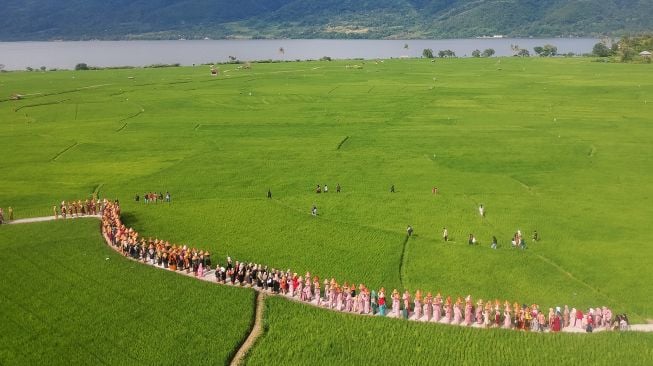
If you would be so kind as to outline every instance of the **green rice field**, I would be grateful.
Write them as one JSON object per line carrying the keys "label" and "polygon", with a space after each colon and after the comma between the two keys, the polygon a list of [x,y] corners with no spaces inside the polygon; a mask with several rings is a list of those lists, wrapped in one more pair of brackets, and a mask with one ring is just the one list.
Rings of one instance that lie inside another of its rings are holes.
{"label": "green rice field", "polygon": [[4,255],[5,268],[0,286],[3,330],[0,334],[0,361],[4,365],[57,364],[175,364],[190,362],[220,364],[233,355],[249,331],[254,305],[253,291],[215,286],[171,273],[152,269],[124,258],[105,245],[97,231],[99,223],[95,219],[75,220],[3,227],[0,231],[0,247]]}
{"label": "green rice field", "polygon": [[[356,283],[375,288],[420,290],[522,303],[586,308],[606,305],[640,324],[653,319],[652,248],[647,230],[653,215],[650,189],[653,185],[653,128],[653,78],[650,64],[600,64],[589,58],[464,59],[254,63],[249,70],[237,65],[220,65],[220,76],[211,78],[208,66],[148,69],[0,73],[0,149],[0,208],[13,207],[16,218],[50,215],[60,201],[90,197],[94,192],[121,203],[123,220],[144,235],[210,250],[215,261],[224,262],[225,257]],[[0,247],[18,252],[8,274],[31,290],[47,284],[49,307],[61,309],[94,305],[90,318],[102,317],[101,326],[113,325],[134,298],[130,297],[113,306],[99,296],[109,279],[97,278],[100,267],[121,279],[115,291],[139,291],[128,278],[150,281],[145,305],[158,311],[126,313],[134,328],[143,326],[135,318],[149,316],[148,324],[165,319],[160,312],[174,305],[179,317],[201,327],[203,337],[217,343],[198,343],[202,360],[228,360],[249,329],[253,308],[252,291],[219,288],[139,266],[122,259],[103,246],[96,223],[65,222],[0,228]],[[271,352],[286,364],[329,363],[375,359],[374,350],[394,363],[405,356],[412,363],[492,363],[493,357],[508,365],[543,354],[542,363],[554,363],[555,352],[570,356],[569,365],[588,352],[592,364],[603,364],[599,351],[613,346],[604,361],[628,358],[637,364],[643,351],[653,344],[648,334],[595,334],[581,340],[574,335],[528,335],[499,331],[483,331],[346,316],[268,298],[265,336],[257,343],[247,361],[254,364],[266,363]],[[38,314],[43,305],[3,281],[3,309],[13,328],[4,335],[11,346],[0,353],[0,363],[20,363],[58,354],[73,357],[58,348],[40,348],[54,336],[40,330],[65,315],[53,312],[27,324],[36,338],[20,331],[26,310]],[[149,355],[150,335],[136,332],[136,345],[124,345],[124,354],[108,341],[94,339],[99,359],[121,363]],[[154,295],[162,292],[163,280],[183,289],[206,294],[177,303]],[[531,344],[538,347],[497,357],[500,347],[486,354],[480,344]],[[73,259],[61,269],[46,261],[54,249],[90,260],[84,265]],[[133,198],[151,191],[171,193],[172,203],[146,204]],[[87,323],[74,321],[57,336],[68,348],[78,341],[72,336]],[[510,238],[519,229],[526,235],[528,250],[511,249]],[[64,296],[67,282],[83,287],[87,301]],[[48,276],[30,277],[45,265],[56,279],[50,286]],[[118,328],[102,335],[114,340],[131,332]],[[325,337],[304,337],[300,330],[316,327]],[[39,349],[35,356],[19,351],[21,343]],[[180,338],[174,334],[160,336],[168,347]],[[43,254],[28,262],[23,248]],[[314,194],[316,185],[329,185],[329,193]],[[350,360],[337,351],[357,347]],[[199,306],[203,295],[220,306]],[[461,354],[464,342],[475,344],[473,352]],[[202,316],[181,311],[195,306],[203,310]],[[475,247],[466,243],[470,232],[480,241]],[[449,229],[450,242],[442,242],[442,227]],[[413,225],[414,235],[406,241],[406,225]],[[453,339],[437,348],[430,347],[442,338]],[[497,236],[499,249],[490,249],[491,237]],[[535,229],[542,237],[537,243],[529,239]],[[480,203],[487,209],[485,219],[477,213]],[[230,324],[222,337],[210,335]],[[196,340],[185,337],[188,353]],[[317,218],[309,214],[313,204],[319,209]],[[275,341],[289,335],[279,350]],[[178,332],[197,333],[184,326]]]}

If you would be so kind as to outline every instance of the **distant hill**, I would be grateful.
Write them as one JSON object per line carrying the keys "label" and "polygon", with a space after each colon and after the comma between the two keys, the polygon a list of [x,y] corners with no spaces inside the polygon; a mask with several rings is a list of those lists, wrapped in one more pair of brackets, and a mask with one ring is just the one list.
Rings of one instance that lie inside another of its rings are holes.
{"label": "distant hill", "polygon": [[537,37],[619,35],[653,30],[653,2],[649,0],[371,0],[241,0],[236,2],[225,0],[73,0],[62,2],[51,0],[5,0],[0,8],[0,40],[106,39],[251,38],[452,38],[494,35]]}

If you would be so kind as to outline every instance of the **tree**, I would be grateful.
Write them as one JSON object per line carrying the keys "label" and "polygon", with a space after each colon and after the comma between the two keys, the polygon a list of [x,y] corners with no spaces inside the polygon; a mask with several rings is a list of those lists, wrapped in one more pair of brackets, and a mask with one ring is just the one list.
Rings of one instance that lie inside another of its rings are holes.
{"label": "tree", "polygon": [[632,61],[635,56],[637,53],[634,49],[628,46],[622,45],[620,49],[620,58],[621,62]]}
{"label": "tree", "polygon": [[609,48],[608,48],[606,44],[599,42],[594,45],[592,52],[593,55],[599,57],[608,57],[613,55],[613,51]]}
{"label": "tree", "polygon": [[89,68],[87,64],[85,63],[79,63],[75,66],[75,70],[89,70]]}
{"label": "tree", "polygon": [[446,57],[453,57],[457,56],[454,54],[456,53],[451,50],[441,50],[438,52],[438,56],[441,58]]}
{"label": "tree", "polygon": [[43,73],[44,72],[46,71],[46,66],[41,66],[40,69]]}
{"label": "tree", "polygon": [[409,49],[409,45],[406,43],[405,43],[403,48],[405,49]]}
{"label": "tree", "polygon": [[429,48],[423,50],[422,55],[424,57],[430,59],[434,58],[433,50]]}
{"label": "tree", "polygon": [[27,68],[26,66],[26,70],[30,72],[33,71],[33,68],[28,66]]}
{"label": "tree", "polygon": [[4,71],[5,65],[4,64],[0,64],[0,72]]}
{"label": "tree", "polygon": [[524,57],[528,57],[530,56],[530,52],[526,49],[520,49],[517,54],[517,56]]}
{"label": "tree", "polygon": [[490,57],[494,55],[495,54],[495,50],[491,48],[487,48],[489,49],[485,49],[482,54],[483,57]]}
{"label": "tree", "polygon": [[543,45],[545,46],[538,46],[534,47],[534,52],[540,56],[545,57],[557,56],[557,47],[553,45],[547,44]]}
{"label": "tree", "polygon": [[477,49],[476,48],[473,52],[472,50],[472,57],[478,58],[481,57],[481,51]]}

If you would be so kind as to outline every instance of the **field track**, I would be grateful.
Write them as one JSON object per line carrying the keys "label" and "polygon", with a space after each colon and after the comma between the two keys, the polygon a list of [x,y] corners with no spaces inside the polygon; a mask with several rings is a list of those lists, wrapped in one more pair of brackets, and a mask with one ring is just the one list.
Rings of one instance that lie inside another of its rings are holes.
{"label": "field track", "polygon": [[[256,303],[255,317],[255,322],[249,335],[234,357],[231,364],[236,365],[240,364],[262,331],[262,322],[265,296],[279,296],[305,304],[309,304],[320,308],[324,307],[315,300],[310,302],[299,301],[299,299],[286,295],[276,294],[254,287],[251,288],[258,292]],[[23,224],[58,220],[53,216],[46,216],[21,219],[11,221],[7,224]],[[653,332],[653,323],[649,324],[630,324],[630,331],[647,332]],[[202,278],[197,279],[214,283],[210,278],[214,278],[214,270],[206,272]],[[582,333],[586,333],[583,329],[577,328],[564,328],[561,332]],[[88,215],[80,217],[68,217],[67,220],[82,218],[91,218],[100,219],[101,215]],[[114,247],[107,236],[104,236],[106,244],[111,248],[118,251],[118,248]],[[153,264],[137,261],[140,263],[161,269],[168,270],[168,269]],[[194,277],[193,273],[185,273],[181,271],[174,271],[178,274]],[[418,320],[411,317],[407,320],[422,322],[426,320]],[[473,324],[470,328],[479,328],[483,329],[483,327]],[[596,328],[595,332],[605,331],[605,328]],[[373,316],[363,314],[353,313],[349,313],[354,315]],[[232,284],[224,284],[228,286],[236,286]],[[340,312],[334,309],[326,309],[328,310]],[[391,318],[393,317],[390,313],[387,317]],[[455,324],[441,323],[444,324],[453,325]]]}
{"label": "field track", "polygon": [[246,356],[249,351],[254,345],[256,341],[263,331],[263,313],[265,306],[265,293],[261,292],[258,292],[256,300],[255,318],[254,325],[252,328],[250,333],[245,341],[241,346],[229,365],[234,366],[241,365]]}

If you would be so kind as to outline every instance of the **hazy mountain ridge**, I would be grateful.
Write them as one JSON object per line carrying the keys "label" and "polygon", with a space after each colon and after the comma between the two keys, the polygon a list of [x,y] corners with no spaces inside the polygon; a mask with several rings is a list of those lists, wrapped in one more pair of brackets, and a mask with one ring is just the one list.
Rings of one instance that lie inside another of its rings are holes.
{"label": "hazy mountain ridge", "polygon": [[507,36],[579,36],[618,35],[653,30],[653,3],[649,0],[375,0],[243,0],[236,2],[225,0],[105,0],[72,0],[64,2],[55,0],[6,0],[0,19],[0,40],[105,39],[150,39],[252,38],[440,38],[473,37],[499,34]]}

